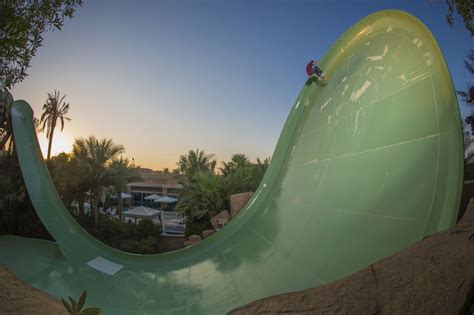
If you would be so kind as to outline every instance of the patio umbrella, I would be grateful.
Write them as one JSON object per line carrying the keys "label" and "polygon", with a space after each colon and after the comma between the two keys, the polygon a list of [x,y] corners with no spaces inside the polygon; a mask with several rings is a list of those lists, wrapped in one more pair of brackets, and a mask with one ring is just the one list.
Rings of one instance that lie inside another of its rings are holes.
{"label": "patio umbrella", "polygon": [[161,198],[161,196],[156,194],[151,194],[153,195],[150,195],[144,198],[146,200],[155,200],[159,198]]}
{"label": "patio umbrella", "polygon": [[122,192],[121,194],[121,198],[124,199],[128,199],[132,198],[132,195],[131,195],[127,193]]}
{"label": "patio umbrella", "polygon": [[155,202],[164,203],[176,203],[178,200],[175,198],[168,196],[163,196],[163,197],[156,199]]}

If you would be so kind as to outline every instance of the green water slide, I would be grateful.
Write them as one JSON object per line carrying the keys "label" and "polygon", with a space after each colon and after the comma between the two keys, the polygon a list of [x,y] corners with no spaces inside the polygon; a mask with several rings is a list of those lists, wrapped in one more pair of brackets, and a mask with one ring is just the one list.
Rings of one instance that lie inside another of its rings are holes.
{"label": "green water slide", "polygon": [[439,47],[429,30],[418,20],[407,13],[392,10],[377,12],[359,21],[341,36],[321,60],[321,67],[326,70],[329,78],[325,87],[310,79],[306,82],[291,109],[275,150],[271,164],[261,184],[241,213],[219,232],[195,245],[175,252],[157,255],[134,255],[113,249],[93,238],[76,223],[64,206],[54,186],[43,160],[32,122],[32,110],[25,101],[16,101],[11,109],[18,156],[29,194],[40,219],[57,242],[6,236],[0,237],[0,262],[29,284],[57,297],[69,295],[78,296],[84,289],[88,291],[88,305],[102,307],[104,314],[221,314],[256,299],[280,293],[318,286],[342,278],[431,234],[452,226],[457,216],[463,169],[463,144],[460,114],[449,72]]}

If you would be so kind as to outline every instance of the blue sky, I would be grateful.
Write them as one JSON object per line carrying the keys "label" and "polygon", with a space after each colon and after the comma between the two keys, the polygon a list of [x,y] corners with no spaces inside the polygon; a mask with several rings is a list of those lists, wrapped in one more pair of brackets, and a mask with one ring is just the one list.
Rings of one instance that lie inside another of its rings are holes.
{"label": "blue sky", "polygon": [[443,1],[301,1],[296,0],[224,1],[86,1],[76,12],[74,19],[67,20],[62,31],[46,34],[43,44],[33,61],[27,79],[13,89],[14,98],[28,100],[38,116],[47,93],[57,89],[67,95],[72,121],[66,125],[64,133],[58,136],[52,153],[70,149],[73,138],[93,135],[110,138],[126,147],[128,157],[134,157],[136,162],[142,166],[157,169],[164,167],[174,168],[179,156],[190,149],[199,148],[216,155],[218,161],[227,160],[234,153],[244,153],[253,158],[271,156],[287,115],[306,78],[304,67],[309,60],[321,58],[324,53],[347,28],[368,14],[385,9],[400,9],[415,15],[427,25],[438,41],[447,61],[456,89],[462,89],[470,79],[462,61],[473,41],[461,23],[450,29],[445,20],[447,8]]}

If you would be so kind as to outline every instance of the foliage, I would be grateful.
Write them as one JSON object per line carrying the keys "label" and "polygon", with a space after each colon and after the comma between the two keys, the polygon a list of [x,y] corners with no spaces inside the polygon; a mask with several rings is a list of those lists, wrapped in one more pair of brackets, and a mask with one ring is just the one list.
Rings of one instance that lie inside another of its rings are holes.
{"label": "foliage", "polygon": [[188,220],[192,220],[199,219],[207,215],[215,215],[224,206],[224,194],[222,182],[222,178],[212,172],[199,171],[190,178],[189,182],[185,183],[182,191],[180,195],[179,201],[176,207],[176,211],[187,216]]}
{"label": "foliage", "polygon": [[227,176],[237,169],[240,168],[250,165],[250,161],[248,157],[244,154],[234,154],[231,158],[231,162],[221,162],[223,163],[223,167],[218,169],[222,172],[223,176]]}
{"label": "foliage", "polygon": [[446,20],[451,27],[455,25],[455,15],[457,14],[462,18],[465,28],[470,32],[471,36],[474,36],[474,27],[473,23],[474,15],[474,6],[471,0],[446,0],[448,7],[448,12],[446,16]]}
{"label": "foliage", "polygon": [[91,206],[94,217],[95,224],[97,225],[99,221],[98,216],[98,204],[104,188],[110,185],[111,177],[107,169],[110,163],[122,153],[124,152],[124,146],[115,144],[111,139],[101,139],[99,140],[93,136],[86,139],[80,138],[76,139],[73,145],[73,158],[77,160],[78,166],[81,170],[81,174],[86,180],[85,184],[87,185],[91,194]]}
{"label": "foliage", "polygon": [[[466,90],[464,91],[457,91],[458,95],[461,96],[462,100],[468,104],[474,105],[474,86],[470,86],[468,85]],[[470,49],[469,54],[468,52],[467,57],[464,61],[466,69],[468,70],[472,77],[473,75],[474,77],[474,49]],[[470,120],[473,117],[469,117]]]}
{"label": "foliage", "polygon": [[224,176],[224,183],[227,194],[227,200],[229,195],[239,193],[251,191],[255,191],[260,183],[268,167],[270,159],[268,158],[264,159],[263,162],[257,157],[257,164],[252,164],[247,156],[243,154],[234,154],[229,163],[223,162],[224,167],[220,169]]}
{"label": "foliage", "polygon": [[89,179],[80,161],[71,154],[61,153],[47,161],[47,165],[56,188],[65,205],[69,207],[73,201],[77,201],[79,212],[82,216],[84,213],[84,202],[86,199],[86,194],[90,191],[89,183]]}
{"label": "foliage", "polygon": [[123,241],[121,246],[121,250],[132,253],[145,254],[154,254],[158,253],[157,248],[158,250],[158,238],[156,237],[150,237],[139,241],[132,239],[125,240]]}
{"label": "foliage", "polygon": [[248,165],[248,166],[236,168],[236,169],[224,178],[224,182],[228,195],[245,192],[255,191],[263,178],[264,172],[259,168],[254,165]]}
{"label": "foliage", "polygon": [[43,111],[40,119],[41,129],[46,131],[46,136],[49,140],[48,145],[47,160],[49,160],[51,156],[52,140],[53,140],[54,132],[58,121],[58,119],[61,127],[60,131],[62,132],[64,128],[64,120],[70,121],[70,118],[65,116],[69,110],[69,103],[63,102],[66,95],[60,96],[60,91],[55,91],[54,94],[49,93],[46,101],[42,109]]}
{"label": "foliage", "polygon": [[[250,191],[255,191],[262,179],[269,164],[269,157],[262,161],[257,158],[257,164],[252,164],[249,159],[245,154],[234,154],[229,162],[223,162],[223,166],[219,169],[222,175],[217,175],[209,169],[202,169],[195,171],[188,172],[188,181],[183,184],[183,188],[176,209],[176,211],[186,216],[188,220],[186,226],[186,234],[201,234],[202,231],[210,227],[209,219],[223,209],[229,206],[230,195],[232,194]],[[197,149],[196,152],[202,152]],[[182,160],[190,160],[187,158]]]}
{"label": "foliage", "polygon": [[0,52],[1,60],[0,80],[3,86],[0,86],[0,91],[4,88],[11,88],[16,84],[23,81],[27,75],[26,71],[30,65],[30,61],[35,55],[37,50],[42,44],[44,32],[55,30],[61,30],[65,17],[72,18],[76,7],[82,5],[82,0],[24,0],[6,1],[0,1]]}
{"label": "foliage", "polygon": [[13,97],[9,91],[0,89],[0,151],[4,149],[7,143],[11,138],[12,134],[12,128],[10,116],[10,107],[13,102]]}
{"label": "foliage", "polygon": [[189,178],[193,177],[195,174],[201,171],[213,173],[216,165],[216,161],[213,154],[209,155],[198,149],[194,150],[196,151],[190,150],[186,155],[181,155],[177,163],[177,167],[176,171],[181,174],[185,175]]}
{"label": "foliage", "polygon": [[0,157],[0,234],[8,234],[52,240],[52,238],[41,223],[32,205],[26,190],[21,171],[16,155],[7,155],[5,154]]}
{"label": "foliage", "polygon": [[223,162],[223,168],[220,169],[223,175],[223,181],[224,189],[226,193],[225,198],[227,203],[231,194],[233,194],[251,191],[255,191],[260,183],[264,175],[271,159],[267,158],[262,161],[257,157],[257,164],[250,163],[250,159],[243,154],[234,154],[232,157],[230,162]]}
{"label": "foliage", "polygon": [[157,227],[153,222],[151,219],[142,219],[138,224],[138,226],[139,238],[144,239],[155,236],[159,233],[159,229],[157,229]]}
{"label": "foliage", "polygon": [[189,236],[190,235],[201,235],[204,230],[211,229],[213,228],[210,222],[210,218],[211,218],[209,214],[207,214],[202,217],[198,219],[196,218],[192,220],[188,220],[187,225],[186,223],[185,235]]}
{"label": "foliage", "polygon": [[124,224],[120,224],[117,220],[106,215],[99,214],[100,224],[96,226],[92,217],[84,216],[76,218],[79,224],[84,228],[92,235],[106,244],[117,249],[131,253],[146,254],[154,254],[158,253],[160,238],[160,226],[154,224],[151,220],[147,219],[142,220],[136,225],[132,223]]}
{"label": "foliage", "polygon": [[464,60],[464,62],[466,69],[471,73],[469,74],[474,75],[474,48],[473,50],[472,47],[467,55],[467,59]]}
{"label": "foliage", "polygon": [[474,179],[474,139],[470,134],[469,132],[464,132],[464,180],[470,180]]}
{"label": "foliage", "polygon": [[[76,5],[81,5],[82,0],[49,1],[31,0],[17,0],[15,1],[0,1],[0,137],[0,234],[13,234],[48,239],[52,239],[39,220],[27,193],[15,152],[10,114],[10,107],[14,99],[7,89],[24,80],[27,75],[26,71],[33,56],[41,45],[43,32],[56,29],[60,30],[66,17],[72,18]],[[38,120],[35,120],[35,127],[38,127]]]}
{"label": "foliage", "polygon": [[[473,23],[474,17],[474,6],[472,0],[446,0],[446,4],[448,5],[448,12],[446,16],[447,23],[452,27],[454,26],[455,22],[455,14],[459,15],[462,19],[464,23],[465,28],[469,31],[471,37],[474,36],[474,27]],[[471,83],[465,91],[457,91],[458,95],[460,95],[463,101],[467,103],[472,105],[474,101],[474,87]],[[470,50],[467,54],[467,58],[464,60],[465,66],[471,75],[474,75],[474,50],[470,48]],[[467,123],[472,125],[474,121],[474,117],[469,115],[466,119]]]}
{"label": "foliage", "polygon": [[468,133],[470,132],[464,132],[464,159],[466,163],[473,163],[474,161],[474,141],[473,137]]}
{"label": "foliage", "polygon": [[140,179],[137,169],[133,163],[128,159],[121,156],[118,158],[114,158],[108,167],[109,184],[113,189],[115,193],[118,202],[119,222],[122,222],[123,202],[121,196],[122,191],[125,190],[126,186],[129,182],[136,181]]}
{"label": "foliage", "polygon": [[68,296],[69,303],[68,300],[67,302],[64,298],[60,298],[64,306],[70,315],[96,315],[100,314],[101,309],[97,307],[89,308],[84,309],[86,299],[87,295],[87,291],[84,291],[81,295],[78,301],[74,300],[72,297]]}
{"label": "foliage", "polygon": [[53,240],[41,223],[35,211],[29,198],[15,151],[14,142],[12,136],[12,128],[10,116],[10,107],[13,102],[13,96],[6,90],[0,90],[0,234],[11,234],[44,239]]}
{"label": "foliage", "polygon": [[[469,105],[474,105],[474,87],[472,84],[468,85],[465,91],[457,91],[458,94],[465,103]],[[468,71],[471,75],[472,76],[474,76],[474,49],[470,49],[469,53],[467,54],[467,58],[464,60],[465,66]],[[472,127],[474,123],[474,116],[470,115],[465,118],[465,122]]]}

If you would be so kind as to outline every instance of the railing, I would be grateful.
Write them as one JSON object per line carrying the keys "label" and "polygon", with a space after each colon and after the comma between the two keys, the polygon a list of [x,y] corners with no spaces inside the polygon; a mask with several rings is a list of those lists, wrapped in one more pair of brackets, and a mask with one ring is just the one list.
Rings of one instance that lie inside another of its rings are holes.
{"label": "railing", "polygon": [[175,212],[173,211],[161,211],[162,233],[162,235],[166,235],[183,236],[185,231],[185,228],[184,219]]}

